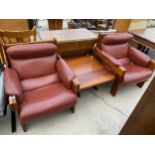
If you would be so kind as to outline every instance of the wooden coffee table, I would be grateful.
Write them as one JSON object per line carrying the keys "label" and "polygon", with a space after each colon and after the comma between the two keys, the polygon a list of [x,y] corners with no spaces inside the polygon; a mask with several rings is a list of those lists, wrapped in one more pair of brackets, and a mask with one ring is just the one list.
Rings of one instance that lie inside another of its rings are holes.
{"label": "wooden coffee table", "polygon": [[62,30],[44,31],[40,32],[40,38],[44,41],[49,41],[55,39],[57,43],[58,49],[58,53],[65,59],[68,64],[72,69],[76,76],[76,77],[80,84],[80,90],[86,89],[92,87],[111,81],[115,79],[115,75],[106,70],[105,69],[102,62],[96,55],[95,51],[93,51],[94,44],[96,43],[97,39],[97,35],[90,31],[86,29],[68,29],[66,30]]}
{"label": "wooden coffee table", "polygon": [[78,81],[79,81],[80,85],[80,90],[86,89],[92,87],[105,83],[111,81],[115,79],[115,76],[113,74],[106,70],[105,69],[101,61],[95,56],[91,54],[81,56],[73,57],[66,59],[67,62],[70,67],[74,72]]}

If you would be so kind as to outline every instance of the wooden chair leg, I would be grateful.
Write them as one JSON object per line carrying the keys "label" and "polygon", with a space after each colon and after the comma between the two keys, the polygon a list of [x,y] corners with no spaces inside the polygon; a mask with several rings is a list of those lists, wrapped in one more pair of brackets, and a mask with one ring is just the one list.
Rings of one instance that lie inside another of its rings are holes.
{"label": "wooden chair leg", "polygon": [[142,88],[143,84],[144,86],[145,81],[139,83],[136,85],[140,88]]}
{"label": "wooden chair leg", "polygon": [[16,115],[15,111],[11,110],[11,123],[12,133],[16,132]]}
{"label": "wooden chair leg", "polygon": [[120,84],[118,80],[116,79],[113,83],[110,93],[113,95],[111,96],[115,96],[117,91]]}
{"label": "wooden chair leg", "polygon": [[74,106],[70,108],[71,112],[74,113],[75,113],[75,106]]}
{"label": "wooden chair leg", "polygon": [[27,131],[26,124],[25,123],[21,123],[22,128],[25,133]]}
{"label": "wooden chair leg", "polygon": [[98,90],[98,87],[96,86],[92,87],[96,90]]}
{"label": "wooden chair leg", "polygon": [[81,96],[80,92],[77,92],[77,96],[80,97],[81,97]]}

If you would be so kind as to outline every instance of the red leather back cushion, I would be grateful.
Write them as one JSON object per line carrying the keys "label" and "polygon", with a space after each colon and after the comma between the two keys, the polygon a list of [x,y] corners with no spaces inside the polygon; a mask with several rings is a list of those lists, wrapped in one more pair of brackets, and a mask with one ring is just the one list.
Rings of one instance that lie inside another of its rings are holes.
{"label": "red leather back cushion", "polygon": [[111,45],[118,44],[126,43],[130,40],[133,39],[133,35],[128,33],[114,33],[116,34],[111,34],[106,36],[103,38],[103,42],[102,43],[107,45]]}
{"label": "red leather back cushion", "polygon": [[56,63],[57,55],[55,54],[51,56],[37,58],[29,59],[10,59],[11,64],[12,68],[14,68],[17,72],[20,79],[20,80],[25,79],[33,78],[46,75],[53,73],[56,71],[56,65],[55,65]]}
{"label": "red leather back cushion", "polygon": [[13,46],[9,48],[8,48],[6,52],[9,56],[10,57],[14,59],[24,59],[35,58],[40,57],[49,56],[53,54],[57,51],[57,47],[53,44],[45,43],[41,43],[39,44],[33,44],[21,45]]}
{"label": "red leather back cushion", "polygon": [[11,67],[15,69],[17,72],[20,79],[20,80],[33,78],[50,74],[55,72],[55,66],[57,57],[56,50],[57,52],[57,48],[55,45],[47,43],[43,43],[39,44],[35,44],[19,45],[8,48],[7,51],[6,51],[10,58]]}
{"label": "red leather back cushion", "polygon": [[128,43],[124,43],[122,44],[110,45],[106,45],[102,44],[101,49],[102,50],[108,53],[118,59],[120,58],[127,57],[128,53]]}

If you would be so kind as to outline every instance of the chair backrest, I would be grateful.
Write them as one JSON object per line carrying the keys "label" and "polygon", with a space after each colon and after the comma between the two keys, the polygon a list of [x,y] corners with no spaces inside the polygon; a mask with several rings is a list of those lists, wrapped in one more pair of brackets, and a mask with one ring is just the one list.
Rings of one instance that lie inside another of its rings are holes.
{"label": "chair backrest", "polygon": [[42,43],[38,44],[32,44],[20,45],[9,47],[6,51],[7,54],[9,58],[11,67],[15,69],[17,72],[20,80],[29,79],[39,77],[46,75],[52,74],[52,73],[56,72],[56,68],[57,52],[57,48],[54,44],[46,43]]}
{"label": "chair backrest", "polygon": [[0,30],[0,37],[2,44],[3,45],[17,43],[21,43],[25,42],[36,41],[36,36],[37,33],[36,30],[35,26],[32,30],[18,31],[14,31]]}
{"label": "chair backrest", "polygon": [[128,40],[129,42],[132,38],[133,40],[133,35],[132,35],[128,33],[117,33],[115,34],[111,34],[106,36],[100,35],[98,39],[97,45],[99,49],[108,53],[113,56],[117,59],[124,58],[122,57],[127,57],[128,51]]}
{"label": "chair backrest", "polygon": [[3,48],[2,47],[2,52],[1,54],[3,61],[4,64],[8,65],[8,64],[5,52],[8,45],[12,44],[21,43],[32,42],[30,41],[36,42],[36,36],[37,32],[35,26],[32,30],[18,31],[14,31],[0,30],[0,42]]}

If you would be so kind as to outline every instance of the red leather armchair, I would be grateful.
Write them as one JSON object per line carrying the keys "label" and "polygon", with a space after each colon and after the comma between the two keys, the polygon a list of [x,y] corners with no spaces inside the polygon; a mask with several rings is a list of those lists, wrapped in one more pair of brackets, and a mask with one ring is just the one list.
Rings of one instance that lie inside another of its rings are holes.
{"label": "red leather armchair", "polygon": [[101,35],[99,36],[97,44],[95,48],[95,49],[97,53],[102,59],[106,69],[116,74],[116,79],[113,84],[111,91],[111,93],[113,96],[115,95],[117,90],[120,85],[125,85],[131,83],[137,83],[137,85],[141,87],[146,80],[152,75],[152,72],[155,66],[155,62],[152,60],[146,55],[137,49],[132,47],[129,47],[128,42],[129,41],[133,39],[133,35],[126,33],[116,33],[118,34],[113,34],[105,36]]}
{"label": "red leather armchair", "polygon": [[6,93],[9,97],[9,101],[11,106],[15,109],[19,116],[20,121],[24,131],[26,131],[26,123],[31,120],[48,114],[58,112],[70,108],[73,113],[75,108],[77,98],[76,96],[76,92],[78,88],[78,84],[72,71],[61,57],[57,55],[57,48],[54,44],[42,43],[40,44],[35,44],[19,45],[8,48],[6,52],[9,58],[11,68],[7,68],[4,73],[4,84]]}

